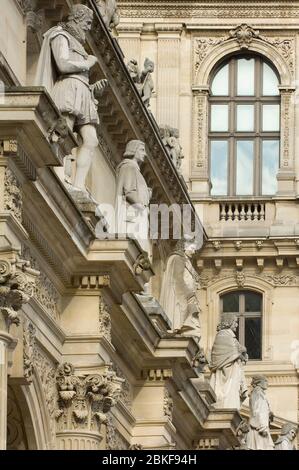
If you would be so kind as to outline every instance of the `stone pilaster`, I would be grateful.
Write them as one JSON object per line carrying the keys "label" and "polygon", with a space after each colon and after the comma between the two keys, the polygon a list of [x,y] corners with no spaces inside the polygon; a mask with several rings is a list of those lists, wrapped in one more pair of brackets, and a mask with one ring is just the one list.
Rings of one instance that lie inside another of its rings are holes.
{"label": "stone pilaster", "polygon": [[296,178],[294,161],[295,155],[295,148],[294,144],[295,140],[294,125],[295,87],[289,87],[280,86],[281,100],[281,144],[280,167],[277,177],[278,181],[278,190],[277,195],[282,196],[295,195],[295,180]]}
{"label": "stone pilaster", "polygon": [[8,370],[11,365],[11,352],[16,348],[17,341],[10,333],[11,325],[19,325],[20,321],[19,315],[19,311],[24,303],[28,302],[33,294],[34,284],[34,280],[37,273],[30,269],[26,263],[14,256],[2,253],[0,261],[0,449],[6,449],[7,417],[7,384]]}
{"label": "stone pilaster", "polygon": [[56,381],[58,392],[58,405],[56,411],[56,426],[57,448],[61,450],[94,450],[105,449],[106,445],[106,436],[107,414],[118,401],[121,390],[122,379],[118,378],[115,373],[107,366],[103,366],[101,372],[93,375],[77,375],[72,364],[68,363],[64,363],[58,369]]}
{"label": "stone pilaster", "polygon": [[178,24],[170,24],[164,25],[160,24],[155,26],[158,37],[158,49],[157,72],[157,123],[169,125],[175,128],[179,128],[179,106],[180,84],[180,46],[182,26]]}
{"label": "stone pilaster", "polygon": [[146,449],[158,449],[169,450],[174,449],[175,445],[174,441],[176,430],[172,422],[173,403],[171,395],[168,388],[168,382],[172,375],[172,371],[167,369],[150,369],[143,372],[143,380],[140,385],[136,385],[135,390],[132,411],[137,423],[134,429],[134,442],[143,444]]}
{"label": "stone pilaster", "polygon": [[193,154],[191,160],[191,165],[190,172],[192,184],[192,191],[199,193],[203,195],[208,195],[210,190],[209,179],[208,145],[208,108],[209,88],[205,86],[200,87],[193,87],[193,109],[192,114],[193,118],[192,133],[192,144]]}

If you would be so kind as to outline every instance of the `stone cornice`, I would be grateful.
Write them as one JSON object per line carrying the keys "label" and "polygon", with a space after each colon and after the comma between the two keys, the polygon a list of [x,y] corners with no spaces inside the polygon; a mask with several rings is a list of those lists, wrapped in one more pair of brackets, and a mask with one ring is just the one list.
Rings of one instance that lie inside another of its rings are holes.
{"label": "stone cornice", "polygon": [[299,17],[299,6],[298,1],[290,1],[284,2],[278,1],[251,1],[247,2],[218,0],[207,1],[185,0],[118,0],[120,12],[122,18],[140,18],[149,17],[153,18],[157,17],[162,18],[210,18],[208,17],[225,18],[240,17],[247,18],[274,18],[278,17],[287,18],[292,18]]}

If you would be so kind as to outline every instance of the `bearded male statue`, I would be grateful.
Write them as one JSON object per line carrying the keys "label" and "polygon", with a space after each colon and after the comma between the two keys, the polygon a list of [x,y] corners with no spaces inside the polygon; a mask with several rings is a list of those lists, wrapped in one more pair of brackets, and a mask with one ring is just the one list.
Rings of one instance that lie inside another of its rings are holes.
{"label": "bearded male statue", "polygon": [[91,165],[93,155],[98,144],[96,127],[99,123],[96,95],[101,94],[108,84],[107,80],[101,80],[92,85],[88,82],[91,68],[97,63],[97,58],[87,53],[84,48],[87,33],[91,28],[93,17],[93,11],[83,4],[78,4],[71,7],[70,13],[66,23],[62,23],[45,33],[37,71],[36,84],[47,88],[59,110],[66,119],[71,130],[78,132],[82,140],[81,144],[76,150],[76,172],[74,182],[75,189],[86,193],[85,183],[87,175]]}

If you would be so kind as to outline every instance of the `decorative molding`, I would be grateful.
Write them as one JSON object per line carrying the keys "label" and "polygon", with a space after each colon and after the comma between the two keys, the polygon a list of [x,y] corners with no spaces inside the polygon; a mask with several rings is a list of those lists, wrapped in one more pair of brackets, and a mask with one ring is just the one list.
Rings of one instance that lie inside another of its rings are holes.
{"label": "decorative molding", "polygon": [[113,369],[116,373],[118,377],[120,377],[123,381],[122,388],[120,394],[119,400],[125,405],[128,410],[132,410],[133,396],[133,390],[131,385],[128,379],[123,372],[117,365],[113,365]]}
{"label": "decorative molding", "polygon": [[99,332],[101,336],[106,337],[107,341],[111,342],[111,319],[110,314],[108,310],[108,308],[103,298],[102,294],[101,293],[99,300]]}
{"label": "decorative molding", "polygon": [[101,275],[99,276],[95,275],[92,275],[88,276],[74,276],[72,279],[72,286],[76,288],[87,290],[93,290],[100,289],[104,287],[109,287],[110,285],[110,276],[108,275]]}
{"label": "decorative molding", "polygon": [[38,376],[41,383],[42,388],[47,412],[49,417],[49,421],[52,441],[51,446],[53,449],[55,446],[56,438],[55,419],[56,405],[58,396],[56,386],[56,365],[35,342],[33,361],[34,367],[34,371]]}
{"label": "decorative molding", "polygon": [[193,443],[194,450],[218,450],[220,445],[220,443],[219,439],[215,438],[203,438],[196,441]]}
{"label": "decorative molding", "polygon": [[34,365],[33,367],[34,357],[35,337],[36,333],[36,329],[31,322],[25,319],[23,325],[23,356],[24,372],[24,376],[29,384],[33,379]]}
{"label": "decorative molding", "polygon": [[39,273],[31,268],[29,263],[23,260],[18,257],[14,259],[7,259],[3,256],[0,260],[0,329],[3,328],[8,332],[12,324],[19,325],[20,321],[18,313],[24,304],[29,302],[34,293],[36,278]]}
{"label": "decorative molding", "polygon": [[225,36],[210,38],[212,37],[194,37],[194,52],[195,56],[194,65],[195,74],[197,74],[205,57],[217,46],[228,41],[237,41],[240,49],[249,49],[252,44],[253,40],[259,40],[274,47],[286,61],[289,67],[291,74],[294,75],[295,63],[295,38],[282,36],[280,37],[276,37],[261,35],[259,30],[257,30],[246,24],[242,24],[232,30]]}
{"label": "decorative molding", "polygon": [[277,286],[291,286],[296,284],[296,276],[292,275],[282,274],[264,274],[263,277],[266,280],[271,284],[276,287]]}
{"label": "decorative molding", "polygon": [[107,420],[106,449],[109,450],[129,450],[130,447],[129,444],[120,433],[116,428],[113,422],[112,416],[108,416]]}
{"label": "decorative molding", "polygon": [[61,279],[65,283],[69,285],[71,284],[71,277],[68,272],[61,263],[61,259],[56,255],[51,247],[38,230],[36,226],[31,219],[29,219],[27,214],[23,216],[23,224],[30,236],[30,240],[35,244],[40,251],[42,255],[53,270]]}
{"label": "decorative molding", "polygon": [[172,377],[173,373],[171,369],[150,369],[148,370],[143,370],[142,373],[142,378],[147,380],[150,381],[162,381],[170,379]]}
{"label": "decorative molding", "polygon": [[232,267],[231,269],[227,268],[221,269],[217,274],[210,270],[203,273],[199,275],[199,280],[201,288],[206,289],[219,281],[230,277],[235,278],[235,287],[243,287],[248,284],[249,278],[251,282],[253,277],[258,280],[265,281],[272,285],[273,287],[286,286],[294,286],[298,284],[298,279],[295,275],[291,274],[280,274],[262,271],[264,272],[262,274],[260,268],[258,271],[248,270],[237,271]]}
{"label": "decorative molding", "polygon": [[165,416],[171,421],[172,421],[173,413],[173,406],[174,406],[172,397],[171,397],[169,392],[167,388],[165,386],[164,391],[164,395],[163,408],[164,416]]}
{"label": "decorative molding", "polygon": [[99,374],[87,375],[76,375],[73,364],[65,363],[58,367],[56,377],[56,381],[58,393],[58,406],[55,411],[55,415],[57,422],[57,432],[74,430],[100,433],[102,424],[107,424],[107,414],[113,406],[115,406],[120,397],[122,380],[116,376],[116,373],[108,366],[103,366],[103,372]]}
{"label": "decorative molding", "polygon": [[286,3],[285,8],[275,2],[248,2],[244,5],[240,6],[231,1],[226,2],[220,1],[207,3],[205,2],[183,1],[178,0],[174,1],[168,0],[161,1],[155,0],[118,0],[120,14],[122,18],[136,18],[140,19],[147,18],[156,19],[177,18],[181,19],[208,18],[216,19],[223,18],[253,18],[254,20],[260,18],[299,18],[299,12],[298,4],[290,1]]}
{"label": "decorative molding", "polygon": [[4,182],[4,206],[5,210],[13,214],[20,223],[22,223],[22,205],[23,203],[21,186],[18,181],[16,177],[9,167],[6,167],[5,171]]}
{"label": "decorative molding", "polygon": [[39,278],[37,279],[35,287],[33,296],[40,304],[43,309],[56,321],[58,321],[60,317],[60,313],[59,306],[60,296],[58,291],[52,282],[42,269],[40,265],[36,259],[32,256],[30,250],[28,246],[23,245],[22,250],[22,255],[25,259],[29,261],[32,266],[35,269],[40,272]]}

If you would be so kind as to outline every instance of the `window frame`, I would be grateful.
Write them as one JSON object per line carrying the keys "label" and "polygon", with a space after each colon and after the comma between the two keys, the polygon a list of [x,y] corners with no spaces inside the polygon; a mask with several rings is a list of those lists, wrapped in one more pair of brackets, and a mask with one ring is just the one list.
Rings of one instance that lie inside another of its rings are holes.
{"label": "window frame", "polygon": [[[251,361],[263,361],[263,332],[264,324],[263,326],[264,317],[263,312],[264,302],[263,293],[255,291],[251,289],[245,289],[241,290],[239,289],[237,290],[232,290],[224,293],[220,295],[219,301],[220,311],[220,317],[223,313],[223,298],[228,295],[233,294],[238,294],[239,298],[239,312],[227,312],[236,315],[238,319],[239,329],[238,328],[239,335],[238,339],[241,344],[245,346],[245,318],[260,318],[260,358],[248,359]],[[252,293],[260,296],[261,303],[261,308],[260,312],[245,312],[245,293]]]}
{"label": "window frame", "polygon": [[[229,65],[228,79],[229,81],[229,94],[225,96],[214,95],[210,92],[209,98],[208,115],[208,141],[209,163],[209,174],[211,179],[211,142],[215,140],[226,140],[228,144],[227,185],[227,197],[249,198],[256,197],[270,198],[275,197],[275,194],[263,194],[262,179],[263,164],[262,161],[262,146],[263,140],[267,140],[278,141],[279,160],[278,165],[280,168],[281,150],[281,96],[279,92],[276,96],[262,95],[263,87],[263,63],[265,62],[277,76],[278,82],[280,85],[280,78],[274,66],[265,58],[256,54],[238,54],[232,56],[219,64],[214,70],[210,78],[210,87],[219,70],[227,64]],[[237,157],[236,144],[237,140],[254,140],[253,171],[253,187],[252,194],[237,194]],[[237,60],[241,58],[254,58],[255,62],[255,90],[256,94],[251,96],[237,96]],[[215,104],[227,104],[229,108],[229,127],[227,132],[211,131],[211,119],[212,115],[211,108]],[[236,131],[237,123],[237,103],[242,104],[254,104],[254,131]],[[263,104],[268,104],[279,105],[280,125],[279,131],[262,131],[262,108]],[[218,195],[210,193],[212,197],[223,199],[223,195]]]}

